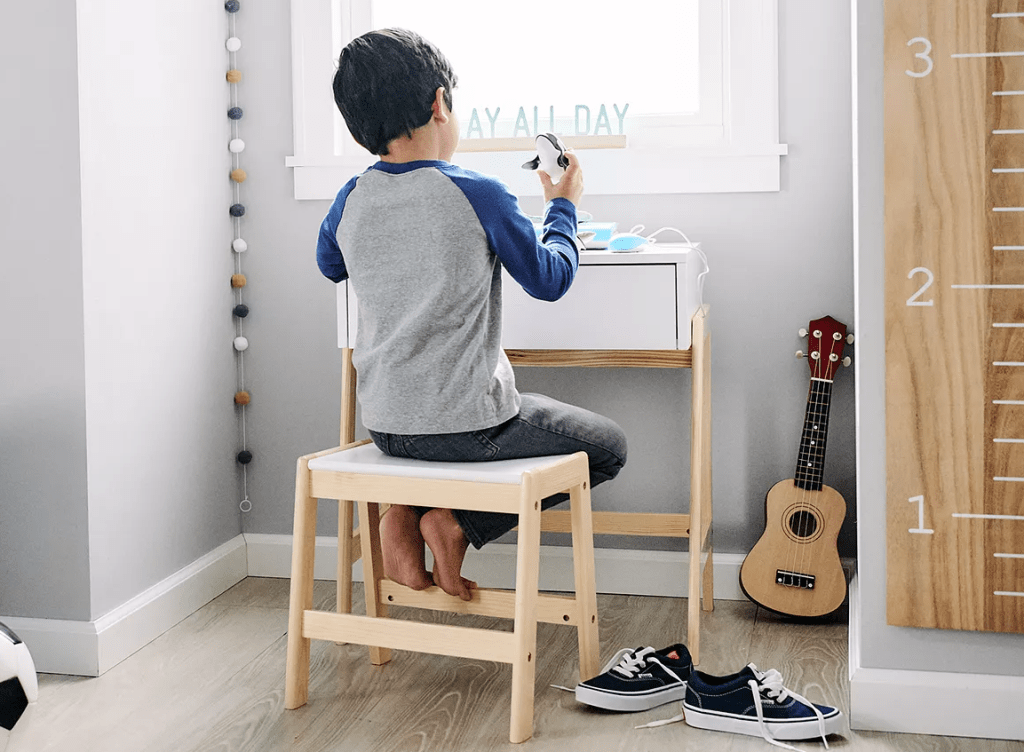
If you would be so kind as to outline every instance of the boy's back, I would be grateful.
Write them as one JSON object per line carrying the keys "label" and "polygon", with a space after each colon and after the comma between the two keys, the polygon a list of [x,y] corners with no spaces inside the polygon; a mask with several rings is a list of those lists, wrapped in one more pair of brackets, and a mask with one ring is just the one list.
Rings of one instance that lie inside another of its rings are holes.
{"label": "boy's back", "polygon": [[572,203],[558,198],[548,210],[545,245],[538,243],[532,222],[523,215],[516,200],[500,182],[443,161],[420,161],[398,164],[380,162],[343,187],[322,226],[317,257],[324,274],[337,281],[348,277],[359,300],[359,345],[352,356],[359,375],[359,396],[365,426],[376,431],[399,434],[463,432],[496,425],[518,414],[520,404],[512,370],[501,347],[501,263],[535,297],[557,300],[571,284],[578,260],[572,237],[576,226]]}

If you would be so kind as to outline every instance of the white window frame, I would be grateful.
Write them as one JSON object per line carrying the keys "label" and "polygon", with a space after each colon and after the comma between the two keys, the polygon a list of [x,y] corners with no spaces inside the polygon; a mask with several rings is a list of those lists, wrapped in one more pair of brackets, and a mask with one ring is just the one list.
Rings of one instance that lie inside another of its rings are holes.
{"label": "white window frame", "polygon": [[[720,5],[720,27],[722,35],[721,122],[694,124],[716,135],[702,146],[586,150],[581,156],[585,168],[588,194],[611,195],[779,191],[781,159],[789,149],[778,141],[778,0],[701,0]],[[334,34],[352,27],[367,27],[362,3],[340,3],[344,11],[357,16],[336,24],[333,0],[291,0],[293,75],[294,156],[286,157],[286,165],[294,169],[295,199],[331,199],[346,181],[377,159],[363,150],[335,154],[335,105],[332,94]],[[518,196],[536,196],[542,192],[534,174],[509,167],[530,159],[531,152],[458,152],[454,159],[462,166],[501,177]],[[714,14],[702,13],[704,19]]]}

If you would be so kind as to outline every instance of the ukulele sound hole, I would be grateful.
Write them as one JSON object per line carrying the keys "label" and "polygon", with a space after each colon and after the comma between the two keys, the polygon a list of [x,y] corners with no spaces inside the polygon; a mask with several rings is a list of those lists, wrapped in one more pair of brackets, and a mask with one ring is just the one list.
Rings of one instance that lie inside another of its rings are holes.
{"label": "ukulele sound hole", "polygon": [[819,522],[816,516],[811,512],[805,509],[798,509],[790,514],[788,521],[788,531],[791,537],[799,541],[808,541],[816,538],[819,532]]}

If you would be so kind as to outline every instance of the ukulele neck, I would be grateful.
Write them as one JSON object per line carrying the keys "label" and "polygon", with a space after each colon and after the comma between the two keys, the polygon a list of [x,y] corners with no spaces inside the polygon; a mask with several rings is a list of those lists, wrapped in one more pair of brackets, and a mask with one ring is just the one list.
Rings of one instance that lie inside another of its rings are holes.
{"label": "ukulele neck", "polygon": [[833,381],[817,378],[811,378],[803,430],[795,474],[795,485],[802,490],[820,491],[823,484],[823,473],[832,387]]}

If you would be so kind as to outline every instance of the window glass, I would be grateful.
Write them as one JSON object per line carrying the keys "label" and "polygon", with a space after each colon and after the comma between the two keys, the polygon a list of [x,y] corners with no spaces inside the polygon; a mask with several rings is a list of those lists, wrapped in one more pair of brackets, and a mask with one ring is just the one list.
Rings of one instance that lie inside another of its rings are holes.
{"label": "window glass", "polygon": [[699,0],[631,0],[627,14],[620,0],[518,0],[514,3],[459,0],[426,3],[422,0],[373,0],[369,6],[371,28],[405,27],[432,41],[450,60],[459,80],[453,99],[463,138],[530,136],[550,130],[567,135],[617,135],[653,123],[650,116],[696,117],[700,109]]}

